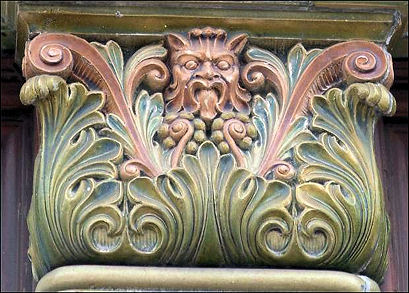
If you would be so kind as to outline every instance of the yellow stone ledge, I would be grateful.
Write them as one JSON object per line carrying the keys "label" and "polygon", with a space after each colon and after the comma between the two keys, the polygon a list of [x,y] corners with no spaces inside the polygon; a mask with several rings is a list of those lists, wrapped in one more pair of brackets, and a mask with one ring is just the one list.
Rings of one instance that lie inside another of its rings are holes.
{"label": "yellow stone ledge", "polygon": [[187,291],[242,291],[246,292],[255,291],[339,291],[349,292],[353,291],[364,292],[380,292],[378,284],[367,277],[338,271],[310,270],[257,269],[217,268],[192,268],[158,267],[112,266],[88,265],[77,265],[57,268],[44,276],[39,282],[36,289],[37,292],[46,291],[80,291],[84,292],[99,291],[172,291],[180,290]]}

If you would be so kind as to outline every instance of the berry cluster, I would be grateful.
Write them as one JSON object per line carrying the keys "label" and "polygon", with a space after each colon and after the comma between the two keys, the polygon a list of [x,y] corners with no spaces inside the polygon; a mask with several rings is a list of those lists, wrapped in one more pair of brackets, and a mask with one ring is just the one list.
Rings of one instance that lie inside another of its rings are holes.
{"label": "berry cluster", "polygon": [[[158,128],[158,136],[165,148],[170,149],[177,145],[184,135],[190,136],[185,148],[186,153],[191,154],[195,154],[200,144],[207,140],[210,140],[215,143],[222,154],[227,153],[231,151],[226,136],[228,136],[243,150],[249,150],[253,142],[257,137],[257,131],[255,127],[251,122],[249,116],[241,113],[230,112],[222,113],[220,117],[215,119],[209,126],[201,118],[197,118],[191,113],[183,112],[178,114],[171,113],[165,116],[163,124]],[[230,125],[233,129],[226,127],[226,123],[230,123]]]}
{"label": "berry cluster", "polygon": [[[231,135],[237,145],[243,150],[247,150],[251,148],[253,140],[257,138],[257,131],[255,127],[251,122],[249,116],[241,113],[229,112],[225,112],[227,113],[222,113],[220,117],[214,120],[211,126],[211,135],[210,140],[215,143],[222,154],[230,152],[230,147],[226,140],[225,135]],[[226,133],[225,125],[230,119],[235,119],[241,122],[236,128],[238,127],[236,135],[233,133]]]}

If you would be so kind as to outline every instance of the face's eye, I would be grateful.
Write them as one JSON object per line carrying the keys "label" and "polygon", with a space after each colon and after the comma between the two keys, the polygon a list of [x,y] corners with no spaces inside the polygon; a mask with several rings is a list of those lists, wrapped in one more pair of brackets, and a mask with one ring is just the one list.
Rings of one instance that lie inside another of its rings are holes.
{"label": "face's eye", "polygon": [[192,60],[189,61],[184,64],[185,68],[189,70],[193,70],[197,68],[198,67],[198,63],[196,61]]}
{"label": "face's eye", "polygon": [[222,70],[228,70],[231,66],[227,61],[223,60],[221,61],[220,61],[217,63],[217,67]]}

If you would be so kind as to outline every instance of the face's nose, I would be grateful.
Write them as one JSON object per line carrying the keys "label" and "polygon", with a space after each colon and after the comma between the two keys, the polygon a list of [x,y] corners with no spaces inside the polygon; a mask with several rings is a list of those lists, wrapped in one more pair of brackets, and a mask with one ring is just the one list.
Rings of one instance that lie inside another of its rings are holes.
{"label": "face's nose", "polygon": [[211,62],[209,61],[204,61],[198,71],[193,75],[196,77],[198,77],[209,80],[220,77],[219,73],[215,71]]}

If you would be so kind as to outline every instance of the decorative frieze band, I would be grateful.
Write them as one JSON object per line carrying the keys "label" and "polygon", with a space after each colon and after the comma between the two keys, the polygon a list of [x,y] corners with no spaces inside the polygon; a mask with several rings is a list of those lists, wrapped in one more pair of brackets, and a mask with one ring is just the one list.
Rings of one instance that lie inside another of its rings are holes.
{"label": "decorative frieze band", "polygon": [[110,41],[106,44],[91,43],[70,34],[42,33],[27,43],[22,70],[27,80],[21,91],[22,103],[35,105],[41,125],[39,154],[36,161],[34,191],[29,218],[31,258],[36,276],[40,277],[54,268],[69,264],[108,264],[254,266],[336,269],[366,275],[380,282],[386,267],[389,224],[383,201],[382,188],[375,158],[373,138],[375,121],[380,114],[393,115],[396,102],[388,90],[393,82],[392,58],[384,49],[371,42],[355,41],[340,43],[325,49],[306,50],[300,43],[292,48],[285,57],[275,55],[273,51],[252,46],[244,33],[230,36],[222,29],[193,29],[185,34],[168,34],[163,44],[153,44],[139,49],[131,56],[125,56],[117,43]]}

